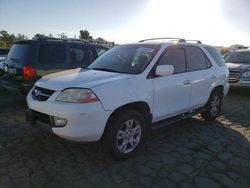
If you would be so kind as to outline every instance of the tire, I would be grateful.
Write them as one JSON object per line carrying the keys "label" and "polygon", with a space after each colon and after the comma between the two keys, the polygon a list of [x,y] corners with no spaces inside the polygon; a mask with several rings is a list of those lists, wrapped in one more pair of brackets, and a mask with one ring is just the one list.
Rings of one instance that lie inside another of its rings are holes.
{"label": "tire", "polygon": [[129,158],[135,154],[141,147],[145,139],[147,130],[146,123],[145,119],[143,115],[137,111],[131,110],[127,111],[122,111],[116,114],[109,122],[103,136],[102,142],[105,149],[108,154],[111,154],[112,157],[117,160],[124,160]]}
{"label": "tire", "polygon": [[205,111],[201,113],[201,115],[205,120],[210,121],[214,120],[220,115],[222,102],[223,98],[223,96],[222,92],[218,91],[213,91],[205,107],[206,109]]}

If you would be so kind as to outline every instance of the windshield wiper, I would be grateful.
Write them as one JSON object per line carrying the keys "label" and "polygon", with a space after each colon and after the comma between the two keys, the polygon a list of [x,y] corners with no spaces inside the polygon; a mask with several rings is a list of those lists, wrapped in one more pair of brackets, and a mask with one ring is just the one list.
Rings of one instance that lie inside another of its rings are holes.
{"label": "windshield wiper", "polygon": [[102,71],[113,72],[118,72],[114,70],[113,69],[105,68],[104,68],[91,68],[89,69]]}

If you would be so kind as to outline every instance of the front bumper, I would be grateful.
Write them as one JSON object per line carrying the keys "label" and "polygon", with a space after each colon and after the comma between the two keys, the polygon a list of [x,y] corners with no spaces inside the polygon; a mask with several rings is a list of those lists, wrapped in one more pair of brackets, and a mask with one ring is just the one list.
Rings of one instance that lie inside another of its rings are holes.
{"label": "front bumper", "polygon": [[239,81],[235,82],[230,82],[230,87],[249,87],[250,89],[250,80],[244,80],[240,79]]}
{"label": "front bumper", "polygon": [[[105,111],[102,106],[100,102],[88,103],[81,104],[60,102],[53,100],[53,96],[57,95],[57,92],[50,97],[47,101],[38,101],[33,99],[30,92],[27,96],[27,103],[29,108],[29,112],[27,116],[33,125],[36,123],[44,123],[50,126],[53,133],[65,139],[73,141],[83,142],[87,142],[98,141],[101,137],[104,131],[105,126],[108,119],[112,112],[110,111]],[[67,119],[67,124],[63,127],[55,127],[52,121],[42,121],[42,118],[36,115],[39,114],[46,117],[45,119],[50,120],[54,117],[58,117]]]}

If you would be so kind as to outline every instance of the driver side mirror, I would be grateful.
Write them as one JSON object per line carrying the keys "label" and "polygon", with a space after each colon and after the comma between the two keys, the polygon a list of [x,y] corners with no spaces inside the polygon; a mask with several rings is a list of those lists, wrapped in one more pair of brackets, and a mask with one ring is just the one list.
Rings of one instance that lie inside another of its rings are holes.
{"label": "driver side mirror", "polygon": [[158,65],[156,68],[155,75],[158,76],[163,76],[172,75],[174,72],[174,66],[172,65]]}

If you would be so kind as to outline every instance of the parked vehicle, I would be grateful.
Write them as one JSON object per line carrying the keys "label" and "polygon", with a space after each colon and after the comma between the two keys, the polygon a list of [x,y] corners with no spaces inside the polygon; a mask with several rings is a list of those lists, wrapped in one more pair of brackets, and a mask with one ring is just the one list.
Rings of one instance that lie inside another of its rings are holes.
{"label": "parked vehicle", "polygon": [[49,75],[36,82],[35,86],[27,96],[27,103],[29,108],[26,112],[26,117],[33,125],[37,122],[42,122],[50,126],[53,132],[60,137],[70,140],[83,142],[100,141],[107,150],[116,158],[125,159],[136,153],[145,139],[149,128],[159,128],[194,115],[200,113],[205,120],[213,120],[219,115],[223,98],[229,91],[228,76],[228,68],[216,49],[212,46],[187,42],[183,39],[178,39],[179,42],[159,41],[147,39],[134,44],[120,45],[113,48],[98,58],[86,69],[78,69]]}
{"label": "parked vehicle", "polygon": [[226,61],[228,63],[226,63],[229,69],[229,82],[231,86],[245,86],[250,87],[250,48],[246,49],[238,50],[231,52]]}
{"label": "parked vehicle", "polygon": [[78,41],[70,40],[48,40],[44,39],[42,40],[29,40],[19,41],[15,42],[10,51],[4,64],[5,75],[1,82],[1,83],[5,89],[23,94],[26,94],[33,86],[35,82],[43,76],[48,74],[65,70],[72,69],[80,67],[86,67],[90,65],[90,63],[100,55],[109,49],[100,45],[77,40]]}
{"label": "parked vehicle", "polygon": [[0,76],[2,76],[4,72],[3,69],[3,63],[7,56],[10,49],[8,48],[1,48],[0,46]]}
{"label": "parked vehicle", "polygon": [[6,59],[7,56],[10,50],[10,48],[4,48],[0,47],[0,61],[1,61],[5,59]]}

